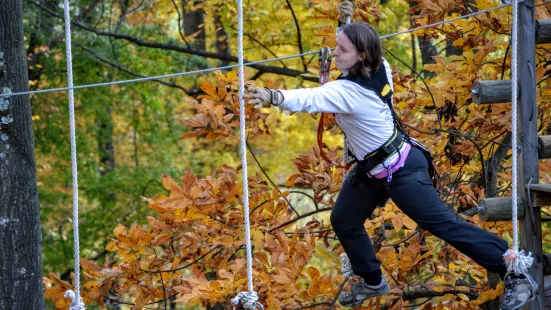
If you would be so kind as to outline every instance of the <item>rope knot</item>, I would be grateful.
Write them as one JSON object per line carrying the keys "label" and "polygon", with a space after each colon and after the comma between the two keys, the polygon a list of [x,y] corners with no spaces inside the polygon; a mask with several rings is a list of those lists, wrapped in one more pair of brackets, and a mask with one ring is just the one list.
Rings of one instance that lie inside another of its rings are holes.
{"label": "rope knot", "polygon": [[258,302],[258,296],[256,292],[254,291],[249,292],[243,291],[245,292],[240,292],[236,297],[231,300],[234,305],[238,305],[241,301],[241,303],[245,309],[254,309],[258,308],[263,310],[264,309],[262,305]]}
{"label": "rope knot", "polygon": [[506,265],[509,272],[513,272],[517,275],[528,272],[528,268],[532,266],[534,259],[532,256],[532,253],[529,252],[525,253],[523,249],[518,252],[512,249],[508,249],[503,256]]}
{"label": "rope knot", "polygon": [[341,270],[342,274],[345,279],[350,277],[354,274],[351,263],[349,258],[348,258],[346,253],[343,253],[340,255],[341,259],[341,263],[342,265]]}
{"label": "rope knot", "polygon": [[77,299],[77,297],[74,291],[70,290],[67,290],[64,295],[65,298],[70,298],[72,301],[71,305],[69,309],[70,310],[85,310],[85,306],[80,297],[79,295]]}

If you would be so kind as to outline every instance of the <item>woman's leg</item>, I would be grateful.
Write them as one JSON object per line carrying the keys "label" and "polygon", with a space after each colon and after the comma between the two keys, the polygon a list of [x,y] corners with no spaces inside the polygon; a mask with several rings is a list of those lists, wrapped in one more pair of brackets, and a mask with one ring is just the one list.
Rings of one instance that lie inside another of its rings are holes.
{"label": "woman's leg", "polygon": [[387,199],[378,193],[378,183],[371,179],[364,177],[354,169],[345,180],[331,213],[330,219],[334,230],[346,253],[351,263],[354,273],[361,276],[365,279],[366,283],[376,285],[380,283],[381,277],[380,261],[376,258],[373,246],[364,226],[366,219],[371,215],[378,204],[382,204]]}
{"label": "woman's leg", "polygon": [[507,272],[502,256],[509,247],[506,242],[493,234],[464,221],[450,211],[434,189],[428,173],[428,163],[422,151],[413,147],[404,166],[394,174],[390,190],[390,197],[402,211],[417,223],[421,228],[430,232],[434,235],[441,238],[485,268],[493,272],[499,272],[502,276]]}

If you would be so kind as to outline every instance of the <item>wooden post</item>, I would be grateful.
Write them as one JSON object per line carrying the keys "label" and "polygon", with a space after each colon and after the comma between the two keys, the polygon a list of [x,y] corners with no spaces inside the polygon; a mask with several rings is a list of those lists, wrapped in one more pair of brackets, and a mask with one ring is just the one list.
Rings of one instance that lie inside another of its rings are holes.
{"label": "wooden post", "polygon": [[543,20],[538,20],[536,23],[536,44],[542,44],[551,43],[551,19],[541,19]]}
{"label": "wooden post", "polygon": [[547,206],[551,206],[551,184],[531,184],[530,188],[532,192],[535,197],[535,201],[533,201],[533,204],[537,207]]}
{"label": "wooden post", "polygon": [[[526,186],[531,179],[533,183],[539,183],[538,156],[537,116],[535,71],[536,67],[535,56],[535,42],[536,24],[534,12],[534,0],[519,1],[518,30],[518,74],[519,82],[518,126],[519,130],[518,141],[520,145],[518,191],[519,196],[522,200],[524,207],[524,219],[520,221],[520,247],[525,248],[533,254],[535,258],[530,274],[539,285],[539,296],[533,301],[528,303],[524,308],[534,310],[544,309],[543,271],[542,248],[541,218],[540,209],[533,205],[533,211],[528,204]],[[534,195],[531,201],[536,201]],[[533,218],[535,225],[531,224]]]}
{"label": "wooden post", "polygon": [[474,101],[478,104],[487,104],[500,103],[511,102],[511,80],[486,80],[482,81],[478,81],[473,85],[472,94]]}
{"label": "wooden post", "polygon": [[[485,222],[494,221],[511,221],[512,215],[512,197],[501,197],[485,198],[480,201],[478,206],[479,216],[480,220]],[[518,218],[522,219],[524,216],[522,201],[518,201]]]}
{"label": "wooden post", "polygon": [[539,136],[538,140],[539,148],[539,159],[547,159],[551,158],[551,136],[547,135],[545,136]]}

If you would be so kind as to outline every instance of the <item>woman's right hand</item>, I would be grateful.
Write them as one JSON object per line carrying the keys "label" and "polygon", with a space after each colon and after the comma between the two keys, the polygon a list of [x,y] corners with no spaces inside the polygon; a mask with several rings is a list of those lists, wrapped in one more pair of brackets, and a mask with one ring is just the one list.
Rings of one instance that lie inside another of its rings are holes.
{"label": "woman's right hand", "polygon": [[281,93],[277,90],[273,90],[268,88],[259,88],[251,85],[247,85],[246,88],[247,93],[243,96],[247,99],[253,99],[248,102],[251,104],[256,104],[255,108],[261,108],[264,104],[269,104],[279,106],[283,101],[283,97]]}

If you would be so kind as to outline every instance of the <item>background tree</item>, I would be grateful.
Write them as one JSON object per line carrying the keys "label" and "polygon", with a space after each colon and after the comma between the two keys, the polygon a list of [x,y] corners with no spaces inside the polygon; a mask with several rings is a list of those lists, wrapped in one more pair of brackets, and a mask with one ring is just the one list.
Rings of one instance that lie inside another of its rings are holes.
{"label": "background tree", "polygon": [[[42,278],[41,240],[38,193],[37,189],[31,106],[28,95],[14,97],[0,97],[0,253],[0,309],[44,309]],[[5,0],[0,2],[0,94],[28,91],[26,58],[25,56],[22,8],[22,2],[17,0]]]}
{"label": "background tree", "polygon": [[[194,306],[225,305],[244,285],[239,169],[236,134],[237,118],[235,72],[217,72],[77,91],[78,130],[82,217],[82,250],[88,283],[84,286],[86,303],[135,304],[136,308],[148,303]],[[403,63],[421,62],[419,49],[411,50],[409,34],[383,40],[394,72],[395,104],[411,135],[430,145],[444,180],[443,197],[450,208],[465,219],[509,239],[510,228],[507,223],[481,223],[475,214],[477,201],[487,195],[507,195],[510,184],[510,150],[506,139],[510,118],[509,105],[474,106],[469,94],[474,80],[509,77],[508,39],[509,11],[504,9],[457,22],[414,32],[415,41],[429,42],[436,51],[422,69],[429,74],[423,80]],[[341,284],[339,255],[342,251],[328,223],[328,215],[342,181],[342,171],[321,161],[315,141],[316,115],[281,113],[275,109],[258,111],[247,108],[251,201],[257,287],[267,308],[331,308]],[[145,1],[80,1],[73,5],[76,84],[86,84],[193,70],[236,62],[236,4],[232,1]],[[501,292],[487,288],[486,272],[430,234],[423,232],[391,203],[366,222],[391,281],[393,293],[377,302],[383,307],[477,307]],[[71,239],[69,173],[66,110],[63,94],[34,95],[38,173],[45,243],[44,268],[57,273],[46,280],[48,298],[62,308],[68,302],[60,296],[70,284]],[[250,61],[294,54],[333,45],[337,12],[335,1],[253,1],[245,15],[245,54]],[[64,86],[63,44],[59,44],[61,11],[54,5],[28,0],[25,18],[28,33],[37,33],[27,58],[38,59],[28,70],[37,74],[31,87],[43,88]],[[355,19],[369,21],[382,35],[466,13],[464,5],[455,1],[418,2],[412,10],[408,2],[399,0],[380,5],[374,1],[358,1]],[[255,84],[289,88],[317,85],[317,55],[307,56],[247,67],[246,76]],[[538,76],[541,133],[549,130],[548,48],[538,48]],[[338,130],[330,123],[324,137],[330,157],[339,158],[341,138]],[[469,10],[481,10],[499,5],[498,0],[469,2]],[[542,160],[542,182],[549,182],[549,163]],[[546,7],[535,8],[538,18],[549,17]],[[444,52],[449,44],[457,49],[454,56]]]}

